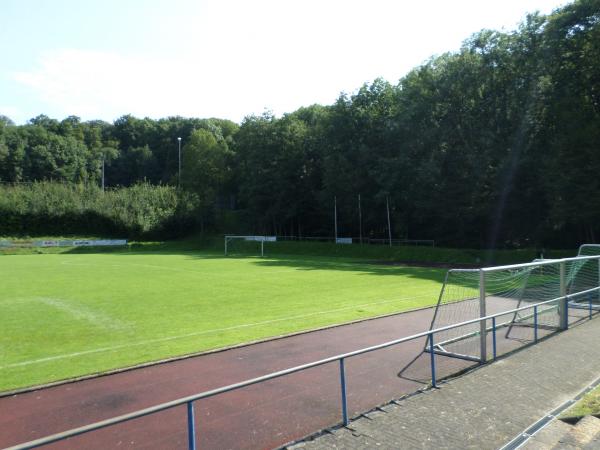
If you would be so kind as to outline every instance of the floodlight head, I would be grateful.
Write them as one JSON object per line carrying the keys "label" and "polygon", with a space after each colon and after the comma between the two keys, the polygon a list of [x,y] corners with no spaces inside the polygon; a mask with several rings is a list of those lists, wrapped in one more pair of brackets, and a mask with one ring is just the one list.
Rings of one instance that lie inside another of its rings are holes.
{"label": "floodlight head", "polygon": [[178,137],[177,140],[180,141],[181,141],[181,137]]}

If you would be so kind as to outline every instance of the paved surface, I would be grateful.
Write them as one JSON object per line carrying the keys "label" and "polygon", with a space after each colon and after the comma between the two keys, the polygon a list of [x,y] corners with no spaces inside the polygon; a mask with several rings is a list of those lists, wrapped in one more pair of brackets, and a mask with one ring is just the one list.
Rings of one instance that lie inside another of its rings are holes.
{"label": "paved surface", "polygon": [[431,390],[385,406],[352,422],[349,426],[323,435],[311,441],[292,446],[293,449],[319,450],[336,448],[353,449],[375,448],[382,449],[496,449],[505,444],[553,408],[572,398],[600,375],[600,320],[584,321],[566,331],[498,361],[441,385],[440,389]]}
{"label": "paved surface", "polygon": [[555,420],[527,441],[520,449],[523,450],[598,450],[600,447],[600,419],[590,416],[586,416],[575,425],[571,425],[559,420]]}

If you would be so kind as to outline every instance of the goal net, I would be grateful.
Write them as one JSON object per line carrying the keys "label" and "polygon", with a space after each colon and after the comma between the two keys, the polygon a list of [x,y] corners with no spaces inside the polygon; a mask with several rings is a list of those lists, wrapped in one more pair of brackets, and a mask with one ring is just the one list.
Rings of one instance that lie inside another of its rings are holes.
{"label": "goal net", "polygon": [[224,240],[224,254],[227,256],[236,253],[241,253],[250,254],[259,252],[261,256],[264,256],[264,246],[265,242],[276,242],[276,236],[261,236],[225,235]]}
{"label": "goal net", "polygon": [[600,255],[600,244],[584,244],[582,245],[581,245],[578,252],[578,256],[596,256]]}
{"label": "goal net", "polygon": [[[567,313],[566,309],[583,309],[591,311],[600,309],[600,256],[587,255],[557,260],[537,260],[532,263],[476,269],[453,269],[448,271],[434,314],[430,329],[435,329],[491,315],[508,312],[494,319],[498,336],[505,340],[530,340],[544,330],[551,332],[565,327]],[[485,361],[489,343],[485,338],[493,326],[490,319],[435,333],[434,348],[426,347],[427,351],[474,361]],[[547,301],[544,305],[511,313],[507,311]],[[600,247],[585,247],[585,252],[596,251],[595,255],[600,255]],[[568,305],[560,299],[567,295]]]}

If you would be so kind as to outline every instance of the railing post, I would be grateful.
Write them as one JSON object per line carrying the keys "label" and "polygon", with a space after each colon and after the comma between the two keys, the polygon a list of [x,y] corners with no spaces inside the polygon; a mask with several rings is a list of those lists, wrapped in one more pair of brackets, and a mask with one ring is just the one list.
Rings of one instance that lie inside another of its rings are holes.
{"label": "railing post", "polygon": [[497,360],[497,350],[496,331],[496,317],[492,317],[492,330],[493,350],[493,360]]}
{"label": "railing post", "polygon": [[[596,259],[598,266],[598,287],[600,287],[600,258]],[[598,299],[600,302],[600,288],[598,291]]]}
{"label": "railing post", "polygon": [[339,360],[340,364],[340,374],[341,396],[342,410],[343,426],[347,426],[349,422],[348,419],[347,407],[347,403],[346,384],[345,374],[344,357]]}
{"label": "railing post", "polygon": [[537,343],[538,339],[538,313],[537,315],[538,307],[534,305],[534,343]]}
{"label": "railing post", "polygon": [[436,374],[435,365],[435,359],[434,342],[433,333],[430,333],[428,339],[429,337],[430,354],[431,372],[432,386],[433,388],[437,388]]}
{"label": "railing post", "polygon": [[565,261],[560,261],[560,295],[561,299],[559,303],[559,313],[560,329],[565,331],[568,327],[568,300],[566,297],[567,293],[566,284],[566,265]]}
{"label": "railing post", "polygon": [[593,299],[592,293],[590,293],[588,297],[589,299],[589,318],[591,321],[592,317],[593,309],[592,303]]}
{"label": "railing post", "polygon": [[563,303],[563,307],[565,315],[564,326],[563,330],[567,330],[569,326],[568,320],[569,308],[569,296],[565,296],[564,299]]}
{"label": "railing post", "polygon": [[187,410],[188,432],[188,450],[196,450],[195,422],[194,417],[194,411],[193,402],[191,401],[187,403]]}
{"label": "railing post", "polygon": [[[482,364],[486,362],[487,358],[487,339],[486,320],[484,319],[480,321],[480,361]],[[485,273],[481,268],[480,271],[479,289],[480,289],[479,295],[480,317],[486,317],[486,298]]]}

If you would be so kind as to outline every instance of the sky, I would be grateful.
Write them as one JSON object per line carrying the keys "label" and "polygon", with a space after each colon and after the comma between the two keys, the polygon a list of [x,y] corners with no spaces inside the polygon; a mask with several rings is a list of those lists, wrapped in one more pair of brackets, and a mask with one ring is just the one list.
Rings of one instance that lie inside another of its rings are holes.
{"label": "sky", "polygon": [[434,56],[459,49],[463,41],[481,29],[513,31],[527,14],[538,11],[545,14],[569,2],[554,0],[161,0],[0,0],[0,113],[21,124],[41,113],[60,120],[73,114],[85,120],[101,119],[110,122],[125,114],[156,119],[169,116],[200,117],[218,117],[241,122],[245,116],[269,111],[278,116],[315,103],[332,104],[342,92],[351,94],[363,85],[381,77],[395,84],[408,72]]}

